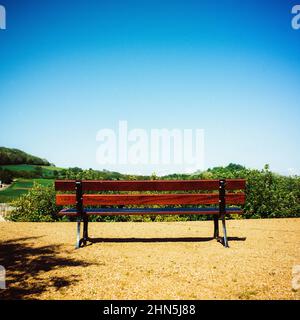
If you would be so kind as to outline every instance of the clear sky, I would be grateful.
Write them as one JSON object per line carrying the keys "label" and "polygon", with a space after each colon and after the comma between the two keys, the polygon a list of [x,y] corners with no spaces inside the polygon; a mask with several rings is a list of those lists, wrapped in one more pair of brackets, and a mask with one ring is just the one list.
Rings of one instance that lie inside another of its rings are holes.
{"label": "clear sky", "polygon": [[[268,162],[272,170],[282,173],[300,174],[299,125],[300,117],[300,31],[291,28],[292,8],[298,1],[279,0],[275,1],[175,1],[151,0],[122,1],[112,0],[108,1],[0,0],[0,4],[6,6],[7,30],[0,30],[0,145],[17,148],[45,158],[59,166],[103,169],[96,161],[96,151],[99,144],[96,140],[97,130],[104,128],[116,128],[119,120],[127,120],[130,128],[188,128],[205,130],[205,167],[238,163],[253,168],[261,168]],[[149,168],[140,169],[145,173],[151,173]],[[129,168],[118,168],[125,173]]]}

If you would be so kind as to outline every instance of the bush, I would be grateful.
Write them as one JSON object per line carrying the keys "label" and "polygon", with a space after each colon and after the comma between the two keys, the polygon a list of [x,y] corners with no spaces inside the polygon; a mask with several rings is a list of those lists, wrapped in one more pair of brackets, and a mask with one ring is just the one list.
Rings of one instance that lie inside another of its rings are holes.
{"label": "bush", "polygon": [[7,218],[12,221],[35,222],[39,221],[42,222],[49,222],[59,220],[55,213],[60,209],[55,203],[55,190],[53,186],[46,187],[39,184],[35,183],[32,189],[26,194],[22,196],[18,199],[12,202],[13,210]]}
{"label": "bush", "polygon": [[13,175],[9,170],[3,169],[0,167],[0,179],[2,182],[3,183],[8,184],[12,183],[13,179]]}
{"label": "bush", "polygon": [[300,216],[299,177],[291,177],[281,176],[270,171],[267,165],[264,170],[260,171],[256,170],[249,170],[246,176],[247,182],[245,213],[245,218],[264,218],[287,217],[296,217]]}

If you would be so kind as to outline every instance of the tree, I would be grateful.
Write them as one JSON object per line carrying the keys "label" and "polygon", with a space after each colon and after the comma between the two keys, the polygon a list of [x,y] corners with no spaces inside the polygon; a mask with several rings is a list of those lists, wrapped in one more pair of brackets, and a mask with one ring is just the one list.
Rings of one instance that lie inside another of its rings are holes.
{"label": "tree", "polygon": [[43,171],[42,167],[38,166],[37,165],[34,169],[34,175],[38,178],[42,178],[43,176]]}

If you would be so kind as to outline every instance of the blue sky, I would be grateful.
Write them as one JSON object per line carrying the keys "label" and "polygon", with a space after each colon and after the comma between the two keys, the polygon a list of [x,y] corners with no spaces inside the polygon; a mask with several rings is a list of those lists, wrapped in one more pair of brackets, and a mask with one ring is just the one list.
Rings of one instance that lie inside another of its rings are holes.
{"label": "blue sky", "polygon": [[[0,0],[0,4],[6,6],[7,20],[7,30],[0,30],[0,108],[1,122],[0,145],[17,148],[45,158],[59,166],[103,169],[96,161],[96,151],[99,144],[96,140],[97,130],[104,128],[116,128],[119,120],[127,120],[130,128],[180,128],[205,129],[205,167],[238,163],[253,168],[261,168],[268,162],[272,170],[285,174],[300,174],[299,128],[300,112],[300,31],[291,28],[292,7],[297,1],[156,1],[66,1]],[[142,173],[151,173],[150,168],[140,167]],[[129,172],[130,168],[120,167],[118,171]]]}

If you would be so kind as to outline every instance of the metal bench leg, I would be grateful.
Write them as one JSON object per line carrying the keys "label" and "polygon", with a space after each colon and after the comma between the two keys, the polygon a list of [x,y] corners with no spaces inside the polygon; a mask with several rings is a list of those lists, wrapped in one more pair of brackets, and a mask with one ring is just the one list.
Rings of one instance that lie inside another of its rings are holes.
{"label": "metal bench leg", "polygon": [[224,246],[228,248],[229,247],[228,242],[227,235],[226,226],[225,219],[225,215],[223,215],[222,218],[223,233],[224,241]]}
{"label": "metal bench leg", "polygon": [[85,246],[88,240],[88,218],[85,214],[83,221],[84,225],[83,226],[83,243]]}
{"label": "metal bench leg", "polygon": [[83,239],[80,239],[80,223],[83,217],[84,212],[83,207],[83,198],[82,183],[80,180],[76,180],[75,184],[76,196],[76,208],[78,216],[77,225],[77,234],[76,249],[80,248],[81,244]]}
{"label": "metal bench leg", "polygon": [[77,221],[77,231],[76,244],[75,249],[79,249],[80,247],[80,241],[81,243],[80,238],[80,225],[81,221],[79,218]]}
{"label": "metal bench leg", "polygon": [[214,236],[212,236],[216,239],[218,239],[219,235],[219,219],[218,215],[214,215]]}

